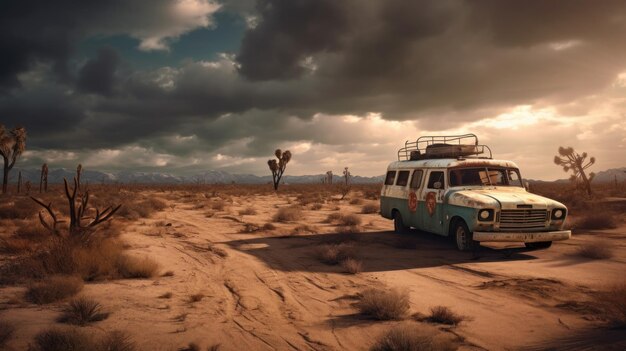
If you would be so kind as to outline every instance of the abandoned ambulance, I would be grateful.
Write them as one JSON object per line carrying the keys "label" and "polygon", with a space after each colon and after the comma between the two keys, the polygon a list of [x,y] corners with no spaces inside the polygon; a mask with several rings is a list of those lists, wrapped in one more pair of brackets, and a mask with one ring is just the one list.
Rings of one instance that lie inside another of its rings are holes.
{"label": "abandoned ambulance", "polygon": [[395,231],[399,233],[407,232],[410,227],[445,236],[453,236],[459,250],[470,250],[477,247],[480,242],[522,242],[529,248],[549,248],[553,241],[570,239],[570,230],[563,230],[567,214],[567,208],[559,202],[530,193],[524,187],[518,167],[511,161],[493,159],[489,146],[478,144],[478,139],[473,133],[459,136],[425,136],[406,143],[398,152],[398,161],[389,164],[381,192],[380,207],[382,217],[393,219]]}

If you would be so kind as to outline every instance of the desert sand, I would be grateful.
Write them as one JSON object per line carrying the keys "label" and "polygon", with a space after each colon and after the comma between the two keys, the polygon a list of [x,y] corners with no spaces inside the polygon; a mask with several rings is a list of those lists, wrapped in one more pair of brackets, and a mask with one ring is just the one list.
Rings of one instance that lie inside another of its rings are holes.
{"label": "desert sand", "polygon": [[[457,326],[434,325],[458,341],[462,350],[567,349],[624,349],[626,341],[625,330],[602,329],[603,322],[594,315],[594,294],[612,284],[624,281],[626,269],[626,227],[608,230],[576,232],[571,240],[557,243],[547,250],[529,251],[516,244],[483,247],[476,253],[459,252],[448,239],[417,231],[407,235],[394,234],[392,222],[375,214],[360,214],[363,204],[377,202],[369,199],[354,205],[336,196],[316,210],[305,204],[299,220],[285,223],[271,221],[277,210],[295,203],[295,196],[278,194],[232,196],[223,210],[211,210],[209,198],[203,207],[188,198],[162,195],[156,192],[152,195],[167,200],[167,208],[146,219],[137,220],[126,227],[121,237],[127,243],[129,254],[154,258],[160,264],[160,275],[150,279],[116,280],[88,283],[80,294],[98,300],[110,314],[108,319],[82,328],[97,333],[103,330],[117,329],[127,331],[140,350],[176,350],[193,342],[204,348],[220,343],[220,350],[368,350],[381,334],[400,321],[376,321],[360,315],[354,305],[360,292],[369,287],[406,289],[409,293],[411,314],[426,315],[433,306],[446,306],[467,318]],[[36,306],[21,299],[25,288],[21,286],[0,287],[0,318],[16,326],[15,337],[7,343],[8,350],[24,350],[39,331],[55,324],[63,302]],[[342,266],[321,263],[314,252],[322,243],[347,242],[354,247],[356,258],[362,262],[362,272],[348,275]],[[611,259],[591,260],[572,255],[576,248],[598,240],[609,242],[614,254]],[[357,234],[337,233],[337,225],[325,222],[328,215],[335,212],[356,214],[362,221]],[[245,232],[246,224],[262,225],[274,222],[276,229]],[[240,215],[239,211],[250,206],[258,212],[253,215]],[[171,298],[158,298],[170,292]],[[195,303],[190,300],[192,295],[197,295]]]}

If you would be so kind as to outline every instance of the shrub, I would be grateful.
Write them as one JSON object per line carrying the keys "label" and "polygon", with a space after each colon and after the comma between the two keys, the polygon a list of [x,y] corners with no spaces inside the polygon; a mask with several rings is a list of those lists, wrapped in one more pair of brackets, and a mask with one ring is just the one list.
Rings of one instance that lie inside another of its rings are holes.
{"label": "shrub", "polygon": [[366,315],[378,320],[395,320],[403,318],[407,313],[410,307],[408,291],[405,290],[401,291],[396,289],[386,290],[372,288],[364,291],[361,295],[360,301],[356,304],[362,314]]}
{"label": "shrub", "polygon": [[163,294],[159,296],[158,297],[158,298],[167,299],[169,299],[174,295],[170,292],[168,292]]}
{"label": "shrub", "polygon": [[362,262],[358,260],[350,258],[346,259],[341,262],[341,266],[344,268],[347,273],[354,274],[360,273],[362,270]]}
{"label": "shrub", "polygon": [[296,207],[281,207],[273,217],[273,220],[277,222],[291,222],[296,221],[302,218],[302,212],[300,208]]}
{"label": "shrub", "polygon": [[102,311],[102,306],[97,301],[84,297],[80,297],[69,302],[69,304],[64,308],[63,313],[58,320],[59,322],[64,323],[83,326],[95,322],[101,321],[109,317],[109,313]]}
{"label": "shrub", "polygon": [[313,203],[311,207],[311,210],[319,210],[323,208],[323,204],[321,203]]}
{"label": "shrub", "polygon": [[15,327],[7,322],[5,321],[0,320],[0,349],[4,347],[8,341],[12,338],[15,331]]}
{"label": "shrub", "polygon": [[458,314],[452,311],[449,307],[443,306],[435,306],[430,309],[431,313],[426,319],[431,322],[436,323],[451,325],[457,325],[465,319],[465,317]]}
{"label": "shrub", "polygon": [[103,337],[99,343],[97,350],[106,351],[134,351],[137,349],[130,336],[130,335],[123,331],[115,330],[109,332]]}
{"label": "shrub", "polygon": [[360,217],[354,214],[345,214],[347,215],[342,215],[339,220],[339,224],[343,226],[356,226],[361,225],[362,221]]}
{"label": "shrub", "polygon": [[275,230],[276,228],[277,227],[273,224],[271,223],[267,223],[263,225],[262,229],[265,230],[269,231],[271,230]]}
{"label": "shrub", "polygon": [[96,345],[95,344],[88,335],[75,328],[63,329],[53,328],[41,332],[35,336],[34,343],[28,351],[75,351],[94,350]]}
{"label": "shrub", "polygon": [[150,278],[156,275],[159,268],[159,266],[157,262],[147,257],[141,258],[126,255],[122,255],[118,257],[117,266],[117,270],[121,277],[126,278]]}
{"label": "shrub", "polygon": [[371,351],[452,351],[458,348],[456,344],[448,337],[440,332],[435,328],[413,323],[403,323],[393,327],[383,334],[376,343],[372,346]]}
{"label": "shrub", "polygon": [[613,214],[609,212],[592,211],[576,221],[574,225],[575,229],[599,230],[600,229],[612,229],[617,228],[617,222]]}
{"label": "shrub", "polygon": [[590,259],[607,259],[612,257],[613,253],[611,247],[608,242],[602,241],[597,241],[585,245],[579,246],[575,253],[578,256]]}
{"label": "shrub", "polygon": [[379,209],[379,205],[375,203],[367,203],[362,207],[361,212],[361,213],[366,214],[371,214],[378,213]]}
{"label": "shrub", "polygon": [[44,304],[54,302],[69,297],[73,296],[82,290],[83,286],[83,280],[74,276],[53,276],[42,281],[31,284],[26,291],[26,298],[30,301],[37,304]]}
{"label": "shrub", "polygon": [[18,237],[13,236],[8,238],[0,238],[0,252],[10,254],[15,254],[27,252],[31,252],[36,249],[37,245],[28,239],[25,239]]}
{"label": "shrub", "polygon": [[257,213],[256,209],[255,209],[252,207],[248,207],[239,211],[239,215],[256,215]]}
{"label": "shrub", "polygon": [[293,229],[294,234],[310,234],[315,233],[317,232],[317,228],[307,225],[300,225],[296,227]]}
{"label": "shrub", "polygon": [[332,223],[337,221],[341,219],[342,215],[342,214],[338,212],[334,212],[330,214],[329,214],[324,222],[328,223]]}
{"label": "shrub", "polygon": [[339,244],[328,244],[320,245],[316,250],[316,255],[320,261],[326,264],[333,265],[337,265],[342,261],[350,258],[354,258],[355,254],[354,246],[344,243]]}
{"label": "shrub", "polygon": [[211,208],[216,211],[223,211],[226,205],[226,204],[223,200],[219,200],[217,201],[216,201],[211,204]]}
{"label": "shrub", "polygon": [[352,199],[349,203],[352,205],[358,205],[362,204],[363,200],[360,198],[356,198]]}
{"label": "shrub", "polygon": [[614,328],[626,328],[626,283],[621,283],[612,286],[605,292],[598,295],[600,301],[602,317],[610,322]]}
{"label": "shrub", "polygon": [[190,295],[189,300],[190,303],[193,303],[201,301],[204,297],[204,294],[200,293],[198,293],[196,294]]}
{"label": "shrub", "polygon": [[243,228],[240,231],[240,233],[253,233],[258,231],[261,229],[258,225],[251,223],[245,223]]}

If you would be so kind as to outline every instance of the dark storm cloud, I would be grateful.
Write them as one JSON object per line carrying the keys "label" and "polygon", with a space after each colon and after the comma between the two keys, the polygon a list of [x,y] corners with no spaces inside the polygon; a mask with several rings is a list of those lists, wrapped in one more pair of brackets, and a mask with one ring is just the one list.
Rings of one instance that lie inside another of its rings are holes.
{"label": "dark storm cloud", "polygon": [[111,48],[106,47],[99,50],[97,57],[87,61],[79,71],[77,85],[79,91],[89,93],[94,93],[107,96],[112,95],[115,83],[115,74],[120,60],[117,52]]}
{"label": "dark storm cloud", "polygon": [[[178,23],[167,15],[166,1],[74,1],[3,3],[0,14],[0,42],[7,51],[0,58],[0,87],[16,87],[0,99],[0,113],[5,124],[25,124],[29,130],[31,147],[59,149],[102,149],[135,144],[164,153],[187,155],[199,149],[209,153],[242,138],[249,140],[237,149],[243,155],[262,155],[284,141],[309,140],[335,146],[356,142],[367,133],[352,133],[321,122],[308,123],[316,113],[361,115],[379,111],[384,119],[418,119],[430,130],[452,128],[480,117],[478,111],[492,111],[517,104],[567,104],[607,88],[626,67],[626,46],[620,35],[626,31],[624,1],[405,1],[259,0],[253,13],[248,1],[227,2],[223,8],[257,17],[244,36],[239,53],[214,62],[188,61],[161,68],[120,73],[125,53],[104,49],[86,62],[74,63],[71,49],[80,39],[95,35],[127,34],[154,48],[162,44],[161,29],[177,34]],[[54,81],[47,76],[18,79],[19,75],[32,74],[43,63],[60,80]],[[72,76],[77,85],[64,84]]]}

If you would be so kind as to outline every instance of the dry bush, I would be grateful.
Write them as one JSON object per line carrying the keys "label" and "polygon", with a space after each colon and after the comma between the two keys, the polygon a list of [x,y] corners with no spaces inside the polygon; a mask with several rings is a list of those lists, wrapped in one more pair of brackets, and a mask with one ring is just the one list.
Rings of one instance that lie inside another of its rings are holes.
{"label": "dry bush", "polygon": [[619,328],[626,328],[626,283],[620,283],[610,287],[606,292],[597,295],[599,303],[601,307],[601,317],[610,322],[612,327]]}
{"label": "dry bush", "polygon": [[159,296],[158,297],[158,298],[165,299],[169,299],[174,295],[170,292],[168,292],[163,294]]}
{"label": "dry bush", "polygon": [[243,233],[253,233],[258,231],[262,229],[257,225],[252,223],[244,223],[244,227],[238,232]]}
{"label": "dry bush", "polygon": [[174,272],[172,271],[167,271],[165,272],[160,276],[165,277],[170,277],[174,276]]}
{"label": "dry bush", "polygon": [[361,272],[362,270],[362,262],[358,260],[351,258],[350,258],[343,260],[341,263],[341,265],[347,273],[352,274],[356,274]]}
{"label": "dry bush", "polygon": [[96,350],[96,345],[87,334],[76,328],[61,329],[57,328],[52,328],[41,332],[35,336],[34,343],[30,346],[29,351],[73,351]]}
{"label": "dry bush", "polygon": [[125,255],[120,255],[116,263],[118,272],[122,278],[150,278],[156,275],[159,268],[159,266],[157,262],[147,257],[142,258],[138,258],[133,256]]}
{"label": "dry bush", "polygon": [[593,211],[578,219],[574,224],[574,228],[577,229],[593,230],[608,229],[612,229],[617,228],[618,224],[614,214],[609,212]]}
{"label": "dry bush", "polygon": [[293,221],[301,220],[303,215],[301,209],[298,207],[281,207],[273,217],[273,221],[278,222],[295,222]]}
{"label": "dry bush", "polygon": [[406,322],[393,327],[383,334],[378,340],[370,349],[372,351],[452,351],[457,350],[458,346],[447,336],[440,332],[435,328],[413,323]]}
{"label": "dry bush", "polygon": [[13,254],[19,254],[23,253],[32,252],[37,249],[37,244],[32,242],[31,240],[25,239],[18,237],[12,236],[7,238],[0,238],[0,253]]}
{"label": "dry bush", "polygon": [[575,252],[575,255],[578,256],[590,259],[608,259],[613,257],[613,253],[612,248],[608,242],[604,241],[597,241],[579,246]]}
{"label": "dry bush", "polygon": [[293,229],[293,233],[296,234],[313,234],[317,232],[318,231],[317,228],[307,225],[299,225]]}
{"label": "dry bush", "polygon": [[318,202],[311,204],[311,210],[319,210],[323,208],[323,204]]}
{"label": "dry bush", "polygon": [[366,203],[361,209],[361,213],[366,214],[371,214],[378,213],[379,211],[379,204],[375,203]]}
{"label": "dry bush", "polygon": [[29,198],[25,197],[7,197],[5,201],[0,205],[0,219],[25,219],[30,218],[36,216],[39,210],[39,206],[33,201]]}
{"label": "dry bush", "polygon": [[276,228],[277,227],[273,224],[271,223],[267,223],[263,225],[262,229],[268,231],[275,230]]}
{"label": "dry bush", "polygon": [[364,291],[361,295],[360,300],[356,305],[362,314],[366,315],[378,320],[393,320],[402,319],[407,313],[410,307],[408,291],[404,290],[391,289],[385,290],[372,288]]}
{"label": "dry bush", "polygon": [[59,317],[58,321],[62,323],[84,326],[90,323],[101,321],[109,317],[109,313],[103,312],[101,304],[94,300],[84,297],[80,297],[69,302],[67,306],[63,309],[63,314]]}
{"label": "dry bush", "polygon": [[[351,226],[338,226],[335,230],[336,233],[347,234],[356,234],[362,232],[361,226],[353,225]],[[357,240],[358,238],[357,236],[353,236],[349,239],[352,240]]]}
{"label": "dry bush", "polygon": [[36,241],[41,241],[50,237],[50,232],[40,224],[39,220],[31,219],[32,220],[21,221],[17,223],[17,229],[14,236],[24,239]]}
{"label": "dry bush", "polygon": [[44,304],[53,302],[67,298],[75,295],[83,289],[83,280],[74,276],[53,276],[39,282],[33,283],[27,288],[26,295],[27,300],[37,304]]}
{"label": "dry bush", "polygon": [[355,198],[351,200],[350,200],[349,204],[354,205],[359,205],[363,203],[363,200],[360,198]]}
{"label": "dry bush", "polygon": [[192,303],[198,302],[202,300],[205,297],[204,294],[200,293],[198,293],[189,296],[189,302]]}
{"label": "dry bush", "polygon": [[324,222],[327,223],[332,223],[337,221],[341,219],[342,215],[342,214],[338,212],[334,212],[329,214]]}
{"label": "dry bush", "polygon": [[317,258],[322,262],[329,265],[336,265],[345,260],[355,257],[355,250],[353,245],[345,243],[338,244],[327,244],[321,245],[315,249],[315,253]]}
{"label": "dry bush", "polygon": [[256,209],[255,209],[252,207],[246,207],[246,208],[239,211],[239,215],[256,215],[257,213]]}
{"label": "dry bush", "polygon": [[430,322],[451,325],[457,325],[466,319],[465,317],[454,312],[448,307],[444,306],[435,306],[430,309],[431,312],[427,319]]}
{"label": "dry bush", "polygon": [[224,210],[226,206],[226,202],[222,200],[216,200],[218,201],[214,201],[211,205],[211,208],[216,211],[222,211]]}
{"label": "dry bush", "polygon": [[340,217],[339,221],[339,225],[346,226],[356,226],[361,225],[362,221],[360,217],[354,214],[345,214]]}
{"label": "dry bush", "polygon": [[15,327],[11,324],[5,321],[0,320],[0,349],[2,349],[6,344],[13,336],[15,332]]}
{"label": "dry bush", "polygon": [[109,332],[102,338],[97,346],[96,351],[134,351],[138,349],[128,333],[123,331],[118,330],[114,330]]}

